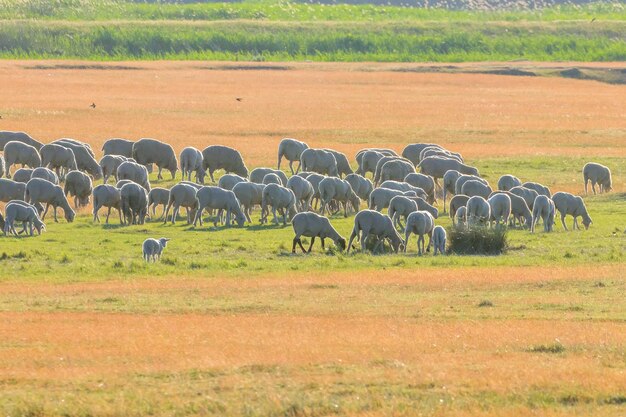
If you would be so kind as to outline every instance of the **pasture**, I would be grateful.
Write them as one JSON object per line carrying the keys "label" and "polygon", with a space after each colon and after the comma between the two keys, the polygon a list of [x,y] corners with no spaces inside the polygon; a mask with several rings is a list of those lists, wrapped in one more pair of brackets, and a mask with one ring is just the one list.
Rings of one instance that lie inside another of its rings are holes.
{"label": "pasture", "polygon": [[[254,211],[253,225],[240,228],[189,227],[182,218],[174,225],[155,220],[142,225],[119,227],[115,212],[109,225],[92,223],[90,208],[82,209],[73,224],[46,218],[47,232],[36,238],[0,238],[0,411],[10,416],[67,415],[227,415],[231,416],[414,415],[623,415],[626,402],[626,281],[626,86],[556,77],[521,77],[465,72],[426,72],[421,64],[321,63],[260,64],[188,62],[1,61],[0,130],[24,130],[45,143],[65,136],[91,143],[99,159],[101,144],[110,137],[153,137],[172,144],[178,154],[184,146],[228,145],[240,150],[248,167],[275,166],[278,142],[284,137],[296,137],[314,147],[331,147],[353,157],[357,150],[371,146],[401,149],[410,142],[434,142],[461,153],[492,185],[505,172],[548,185],[554,191],[583,192],[581,168],[590,160],[612,167],[614,192],[584,198],[594,223],[589,230],[565,232],[558,219],[553,233],[510,230],[508,251],[502,256],[416,256],[416,236],[411,238],[407,255],[343,254],[315,246],[311,255],[291,254],[292,227],[258,225],[259,210]],[[160,264],[145,264],[141,258],[141,243],[146,237],[171,237]],[[345,238],[350,234],[354,218],[337,215],[330,220]],[[515,63],[528,70],[575,67],[578,63],[539,64]],[[601,68],[624,72],[624,64],[584,64],[588,71]],[[153,186],[172,186],[168,172],[160,182],[151,174]],[[436,223],[449,227],[451,221],[442,213]]]}

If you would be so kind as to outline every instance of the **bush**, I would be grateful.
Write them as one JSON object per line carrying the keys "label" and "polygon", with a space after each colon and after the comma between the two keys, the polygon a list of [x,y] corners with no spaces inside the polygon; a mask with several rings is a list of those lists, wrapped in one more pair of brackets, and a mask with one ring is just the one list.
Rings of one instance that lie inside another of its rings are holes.
{"label": "bush", "polygon": [[448,230],[449,251],[457,254],[468,255],[498,255],[504,253],[508,245],[506,228],[500,227],[493,228],[479,227],[462,228],[460,227],[453,227]]}

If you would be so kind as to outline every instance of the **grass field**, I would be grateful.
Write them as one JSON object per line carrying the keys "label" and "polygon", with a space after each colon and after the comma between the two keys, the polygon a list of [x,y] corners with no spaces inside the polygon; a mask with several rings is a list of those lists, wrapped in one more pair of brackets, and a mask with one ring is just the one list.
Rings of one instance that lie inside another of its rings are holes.
{"label": "grass field", "polygon": [[[99,157],[101,144],[109,137],[156,137],[171,143],[176,149],[220,143],[239,148],[249,167],[274,165],[278,140],[285,136],[297,137],[315,147],[329,146],[353,156],[363,146],[384,146],[400,150],[409,142],[436,142],[461,153],[493,184],[503,172],[579,194],[583,192],[581,168],[590,159],[612,167],[615,192],[585,199],[594,222],[588,231],[564,232],[558,221],[553,234],[510,230],[508,252],[501,256],[417,256],[414,236],[405,255],[382,255],[323,253],[317,245],[312,256],[291,255],[292,227],[255,225],[231,229],[155,223],[119,228],[114,216],[111,226],[91,224],[89,209],[83,209],[73,224],[47,222],[48,230],[40,238],[0,238],[0,411],[10,416],[205,415],[258,416],[389,415],[622,416],[626,405],[626,299],[626,193],[625,86],[563,78],[419,72],[426,66],[405,64],[248,64],[189,62],[125,62],[104,64],[72,61],[1,61],[0,129],[25,130],[45,142],[64,136],[91,142]],[[140,259],[140,243],[148,236],[172,238],[160,265],[146,265]],[[524,69],[584,67],[578,63],[554,64],[519,63]],[[343,235],[349,235],[353,218],[333,217],[332,222]],[[623,64],[585,64],[584,68],[623,71]],[[443,214],[436,223],[451,224]],[[152,185],[172,185],[168,178]]]}

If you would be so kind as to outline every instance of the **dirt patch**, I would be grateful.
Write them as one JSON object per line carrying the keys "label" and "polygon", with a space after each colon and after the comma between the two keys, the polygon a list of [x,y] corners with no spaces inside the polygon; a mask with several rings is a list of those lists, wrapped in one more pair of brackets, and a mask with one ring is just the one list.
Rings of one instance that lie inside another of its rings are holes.
{"label": "dirt patch", "polygon": [[206,66],[199,66],[198,68],[206,70],[210,70],[241,71],[285,71],[294,69],[293,67],[284,65],[210,65]]}
{"label": "dirt patch", "polygon": [[142,70],[143,68],[135,66],[121,65],[113,65],[91,64],[78,65],[68,64],[56,64],[52,65],[40,64],[35,65],[30,65],[24,66],[25,69],[38,70]]}

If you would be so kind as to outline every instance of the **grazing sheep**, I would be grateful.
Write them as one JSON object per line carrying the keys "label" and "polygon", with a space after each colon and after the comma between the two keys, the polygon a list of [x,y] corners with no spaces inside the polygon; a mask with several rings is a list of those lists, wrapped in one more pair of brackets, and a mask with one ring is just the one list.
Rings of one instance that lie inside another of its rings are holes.
{"label": "grazing sheep", "polygon": [[410,191],[415,192],[417,196],[422,198],[426,201],[428,198],[427,193],[422,189],[405,182],[403,182],[392,180],[387,180],[381,183],[379,188],[384,188],[396,190],[405,192]]}
{"label": "grazing sheep", "polygon": [[453,170],[449,170],[444,173],[443,179],[443,196],[444,214],[446,211],[446,198],[448,193],[452,194],[454,195],[456,190],[455,188],[457,179],[462,175],[459,171]]}
{"label": "grazing sheep", "polygon": [[535,190],[538,194],[539,195],[544,195],[548,197],[551,197],[551,192],[549,188],[548,187],[538,183],[534,182],[526,182],[522,184],[522,187],[524,187],[528,189]]}
{"label": "grazing sheep", "polygon": [[438,156],[456,160],[459,162],[463,163],[464,161],[462,157],[459,153],[455,153],[444,149],[432,148],[425,148],[420,154],[420,161],[430,156]]}
{"label": "grazing sheep", "polygon": [[117,180],[129,180],[134,182],[140,185],[148,191],[150,191],[151,187],[149,180],[148,173],[146,166],[136,162],[128,161],[124,161],[118,166],[117,171]]}
{"label": "grazing sheep", "polygon": [[388,207],[390,202],[393,197],[400,195],[408,196],[413,197],[417,197],[417,194],[413,191],[409,191],[405,192],[386,188],[375,188],[370,195],[369,202],[368,206],[370,210],[383,211],[381,210]]}
{"label": "grazing sheep", "polygon": [[401,222],[401,217],[407,218],[409,214],[418,210],[417,203],[414,199],[407,197],[399,195],[392,198],[389,204],[388,215],[392,220],[394,227],[404,228]]}
{"label": "grazing sheep", "polygon": [[368,201],[370,195],[374,188],[372,182],[368,179],[358,174],[354,173],[346,176],[345,180],[350,184],[353,190],[356,194],[361,200]]}
{"label": "grazing sheep", "polygon": [[465,175],[461,174],[458,178],[455,183],[454,190],[454,194],[466,194],[462,192],[462,188],[465,183],[469,181],[477,181],[483,184],[484,185],[489,186],[488,182],[485,180],[477,176],[471,175]]}
{"label": "grazing sheep", "polygon": [[[117,155],[106,155],[100,160],[99,164],[102,170],[103,176],[103,182],[104,184],[108,183],[108,178],[112,175],[117,183],[119,179],[117,175],[117,171],[120,165],[124,162],[129,161],[129,159],[123,156]],[[133,160],[129,162],[134,162]]]}
{"label": "grazing sheep", "polygon": [[488,198],[488,202],[490,206],[491,215],[490,216],[490,221],[493,220],[496,222],[496,226],[500,225],[501,220],[504,226],[508,224],[511,213],[511,209],[512,203],[510,197],[506,194],[502,193],[498,193]]}
{"label": "grazing sheep", "polygon": [[187,224],[191,224],[195,217],[200,205],[197,195],[198,190],[194,187],[188,184],[178,183],[171,188],[169,194],[168,203],[165,212],[164,223],[167,223],[167,218],[171,207],[174,207],[171,218],[171,223],[174,224],[181,206],[186,208],[187,216]]}
{"label": "grazing sheep", "polygon": [[121,200],[121,193],[119,189],[111,185],[106,184],[102,184],[95,187],[92,192],[93,200],[93,221],[101,222],[98,213],[101,207],[107,207],[108,209],[105,223],[109,223],[109,218],[112,208],[115,208],[118,212],[121,225],[122,221],[122,216],[120,204]]}
{"label": "grazing sheep", "polygon": [[56,144],[47,144],[41,147],[40,153],[42,161],[42,166],[54,169],[58,177],[63,180],[66,174],[71,170],[78,170],[77,165],[73,150],[64,146]]}
{"label": "grazing sheep", "polygon": [[585,191],[585,194],[588,194],[588,182],[591,181],[592,189],[593,193],[596,194],[595,184],[599,184],[600,193],[607,192],[612,190],[612,183],[611,172],[609,168],[601,164],[590,162],[583,167],[583,175]]}
{"label": "grazing sheep", "polygon": [[446,243],[447,237],[446,230],[441,226],[439,225],[434,227],[432,235],[432,242],[434,247],[434,251],[433,255],[435,256],[439,253],[445,256],[446,247]]}
{"label": "grazing sheep", "polygon": [[565,221],[565,215],[571,215],[574,217],[573,226],[574,229],[580,229],[577,222],[577,217],[582,217],[582,222],[586,229],[588,229],[590,224],[592,224],[592,220],[589,215],[583,200],[580,196],[576,196],[566,192],[557,192],[552,197],[556,210],[558,210],[560,214],[562,224],[565,230],[568,230]]}
{"label": "grazing sheep", "polygon": [[414,166],[409,162],[401,160],[395,160],[386,162],[381,168],[381,171],[379,181],[384,182],[389,180],[398,181],[403,181],[406,176],[410,174],[415,172]]}
{"label": "grazing sheep", "polygon": [[64,194],[74,197],[75,209],[89,204],[89,198],[93,189],[92,179],[87,175],[77,170],[68,172],[66,179],[64,189]]}
{"label": "grazing sheep", "polygon": [[[346,240],[336,230],[331,224],[328,218],[312,212],[304,212],[295,215],[292,220],[292,224],[295,234],[292,247],[292,253],[296,253],[296,244],[299,245],[303,253],[310,253],[316,237],[321,239],[322,250],[325,250],[324,238],[330,238],[341,251],[346,250]],[[308,250],[305,250],[300,239],[303,236],[312,238]]]}
{"label": "grazing sheep", "polygon": [[405,243],[393,225],[391,218],[376,211],[370,210],[362,210],[354,217],[354,225],[347,248],[348,253],[355,238],[361,242],[361,249],[364,253],[366,249],[366,239],[370,236],[376,237],[376,243],[372,252],[375,252],[383,243],[385,239],[390,240],[393,249],[396,254]]}
{"label": "grazing sheep", "polygon": [[409,184],[415,187],[421,188],[426,194],[428,203],[432,204],[436,202],[435,189],[435,184],[434,180],[431,176],[418,173],[409,173],[403,180],[404,182]]}
{"label": "grazing sheep", "polygon": [[64,142],[73,145],[77,146],[81,146],[85,148],[91,157],[95,158],[95,154],[89,143],[76,140],[77,139],[66,138],[62,138],[53,142],[54,143],[60,143]]}
{"label": "grazing sheep", "polygon": [[501,176],[498,181],[498,190],[503,191],[508,191],[512,188],[517,186],[521,186],[522,184],[521,180],[515,176],[508,174]]}
{"label": "grazing sheep", "polygon": [[51,143],[57,144],[70,149],[73,151],[76,161],[77,169],[92,175],[95,180],[102,178],[102,170],[98,162],[93,156],[93,152],[89,145],[69,138],[62,138]]}
{"label": "grazing sheep", "polygon": [[312,201],[315,200],[315,209],[316,211],[320,200],[319,185],[322,180],[326,178],[326,176],[316,173],[311,173],[305,177],[306,180],[310,182],[313,187],[314,191],[314,193]]}
{"label": "grazing sheep", "polygon": [[510,225],[514,227],[516,219],[520,225],[524,225],[530,227],[531,222],[532,218],[532,214],[525,200],[521,197],[509,191],[495,191],[488,197],[491,197],[496,194],[504,194],[508,195],[511,201],[511,212],[512,216]]}
{"label": "grazing sheep", "polygon": [[232,190],[235,185],[241,182],[248,182],[248,179],[247,179],[235,174],[225,174],[221,176],[218,182],[218,187],[227,190]]}
{"label": "grazing sheep", "polygon": [[297,203],[297,207],[299,211],[308,211],[311,206],[311,202],[315,193],[314,189],[311,183],[306,179],[296,175],[294,175],[288,180],[287,184],[287,188],[292,190],[296,198]]}
{"label": "grazing sheep", "polygon": [[203,156],[201,151],[193,147],[186,147],[181,151],[180,158],[180,164],[183,181],[186,175],[189,182],[190,181],[192,172],[195,173],[196,182],[200,184],[204,184],[204,179],[206,175],[206,171],[203,167]]}
{"label": "grazing sheep", "polygon": [[171,145],[165,143],[151,138],[143,138],[133,144],[132,152],[132,156],[140,165],[145,165],[154,163],[158,168],[158,172],[157,179],[162,180],[162,169],[167,169],[171,174],[173,180],[178,170],[178,162],[174,151]]}
{"label": "grazing sheep", "polygon": [[30,178],[41,178],[51,182],[56,185],[60,184],[59,183],[59,179],[55,173],[51,170],[47,168],[43,167],[39,167],[34,169],[31,173]]}
{"label": "grazing sheep", "polygon": [[15,229],[14,224],[16,222],[22,222],[24,230],[28,229],[30,233],[30,236],[34,236],[33,229],[37,230],[38,236],[45,229],[45,225],[40,218],[35,207],[20,200],[13,200],[7,204],[5,208],[4,231],[5,236],[9,233],[14,234],[17,238],[18,234]]}
{"label": "grazing sheep", "polygon": [[412,162],[415,167],[420,163],[420,155],[422,151],[426,148],[430,147],[434,147],[441,148],[438,144],[419,143],[411,144],[406,146],[403,150],[401,155]]}
{"label": "grazing sheep", "polygon": [[339,178],[332,177],[328,177],[319,182],[319,191],[321,203],[321,214],[323,215],[326,210],[328,210],[328,206],[331,200],[335,200],[337,202],[342,204],[344,208],[344,217],[347,217],[348,202],[351,204],[355,212],[359,212],[360,202],[361,202],[359,198],[354,192],[348,182]]}
{"label": "grazing sheep", "polygon": [[25,183],[19,182],[9,179],[0,179],[0,201],[7,203],[12,200],[23,200],[24,196],[26,185]]}
{"label": "grazing sheep", "polygon": [[460,194],[467,195],[471,197],[474,196],[480,196],[487,199],[492,192],[493,191],[489,185],[487,185],[480,181],[474,180],[470,180],[465,182],[461,188]]}
{"label": "grazing sheep", "polygon": [[314,149],[310,148],[303,151],[301,155],[301,166],[304,171],[310,171],[329,176],[339,176],[336,158],[332,153],[322,149]]}
{"label": "grazing sheep", "polygon": [[538,194],[537,191],[523,187],[524,186],[518,186],[510,189],[509,192],[520,197],[524,199],[530,211],[533,209],[534,201]]}
{"label": "grazing sheep", "polygon": [[239,201],[245,216],[248,222],[253,223],[250,217],[253,207],[256,205],[261,205],[262,203],[263,190],[265,189],[266,185],[247,182],[242,182],[235,185],[232,190]]}
{"label": "grazing sheep", "polygon": [[542,218],[544,228],[544,232],[551,232],[553,229],[555,218],[555,211],[556,211],[554,202],[548,197],[543,195],[538,195],[535,200],[532,214],[531,227],[531,233],[534,233],[535,227],[538,220]]}
{"label": "grazing sheep", "polygon": [[277,184],[283,186],[283,183],[280,177],[274,173],[268,173],[263,177],[262,184],[266,185],[273,184]]}
{"label": "grazing sheep", "polygon": [[113,138],[105,141],[102,147],[103,155],[113,155],[122,156],[128,158],[132,158],[132,146],[136,142],[120,138]]}
{"label": "grazing sheep", "polygon": [[25,132],[11,131],[0,131],[0,151],[3,151],[6,144],[12,141],[20,142],[34,147],[39,151],[44,144],[36,140],[26,133]]}
{"label": "grazing sheep", "polygon": [[436,156],[432,156],[426,158],[419,163],[417,167],[421,169],[421,173],[432,176],[437,185],[437,178],[442,178],[447,171],[452,170],[458,171],[462,174],[466,174],[479,176],[479,171],[474,167],[469,166],[452,159],[449,159]]}
{"label": "grazing sheep", "polygon": [[[410,165],[412,163],[409,160],[401,157],[395,156],[385,156],[380,159],[376,165],[376,169],[374,173],[373,179],[373,183],[376,187],[381,181],[382,169],[385,164],[392,161],[403,161]],[[415,168],[412,168],[411,172],[415,172]]]}
{"label": "grazing sheep", "polygon": [[[278,159],[277,170],[280,170],[281,161],[284,156],[289,162],[289,167],[291,171],[292,175],[297,174],[301,167],[300,158],[303,151],[309,148],[307,144],[292,138],[283,138],[279,144],[278,151]],[[293,163],[297,161],[298,163],[298,167],[294,173]]]}
{"label": "grazing sheep", "polygon": [[34,169],[28,168],[21,168],[17,170],[16,170],[13,176],[13,181],[22,183],[26,184],[31,178],[34,171]]}
{"label": "grazing sheep", "polygon": [[258,184],[262,184],[264,177],[268,174],[273,174],[277,175],[280,179],[279,185],[286,186],[288,179],[284,172],[270,168],[263,167],[259,167],[252,170],[249,177],[250,182],[253,182]]}
{"label": "grazing sheep", "polygon": [[405,244],[404,251],[406,252],[408,245],[409,238],[412,233],[418,235],[417,246],[420,257],[424,251],[424,246],[425,240],[424,235],[429,235],[429,242],[426,251],[430,251],[430,247],[432,242],[432,236],[434,225],[434,220],[430,213],[423,211],[417,211],[412,213],[408,216],[405,228]]}
{"label": "grazing sheep", "polygon": [[231,227],[231,216],[233,216],[239,227],[243,226],[246,220],[240,204],[234,192],[230,190],[225,190],[218,187],[205,186],[198,190],[196,196],[199,202],[199,206],[194,219],[194,226],[199,222],[203,225],[202,216],[202,212],[206,209],[218,210],[218,214],[214,221],[214,227],[221,220],[223,210],[225,213],[226,221],[225,223],[227,227]]}
{"label": "grazing sheep", "polygon": [[148,194],[148,212],[151,208],[152,216],[156,216],[156,210],[158,205],[163,205],[163,210],[162,214],[160,218],[164,217],[167,204],[169,200],[169,189],[158,187],[154,187],[156,188],[152,188]]}
{"label": "grazing sheep", "polygon": [[123,220],[122,224],[126,225],[135,224],[143,225],[147,214],[147,192],[145,188],[133,182],[129,182],[121,187],[120,192],[120,208],[123,216]]}
{"label": "grazing sheep", "polygon": [[146,262],[150,262],[151,258],[154,263],[161,258],[161,255],[169,240],[172,239],[164,238],[156,239],[152,238],[148,238],[143,242],[142,249],[143,253],[143,257]]}
{"label": "grazing sheep", "polygon": [[340,152],[330,149],[326,148],[322,150],[332,153],[335,158],[337,166],[338,175],[340,178],[346,175],[352,174],[354,172],[351,167],[349,163],[348,159],[346,155]]}
{"label": "grazing sheep", "polygon": [[64,210],[64,215],[67,222],[73,222],[75,216],[75,212],[71,207],[61,187],[41,178],[32,178],[26,185],[24,196],[24,200],[29,203],[36,206],[39,203],[46,203],[46,207],[41,219],[43,220],[50,206],[53,206],[54,221],[58,223],[57,214],[57,208],[60,207]]}
{"label": "grazing sheep", "polygon": [[491,209],[489,204],[487,200],[482,197],[478,196],[473,196],[475,197],[470,197],[466,205],[466,217],[468,226],[472,226],[477,224],[488,225],[491,215]]}
{"label": "grazing sheep", "polygon": [[460,195],[455,195],[450,201],[450,206],[449,215],[452,220],[454,225],[456,216],[456,212],[462,207],[465,207],[470,197],[466,195],[458,194]]}
{"label": "grazing sheep", "polygon": [[220,145],[210,145],[202,151],[203,159],[203,168],[208,171],[212,182],[215,183],[213,173],[218,169],[224,169],[228,173],[234,173],[243,177],[248,177],[248,170],[245,165],[241,154],[236,150],[232,148]]}
{"label": "grazing sheep", "polygon": [[367,162],[368,167],[366,171],[365,165],[366,165],[365,159],[368,152],[372,152],[386,156],[398,156],[396,152],[390,149],[382,148],[366,148],[358,151],[355,156],[356,161],[359,168],[357,169],[356,173],[365,176],[366,172],[371,172],[374,174],[377,161],[379,159],[374,153],[367,158],[374,158],[376,161]]}
{"label": "grazing sheep", "polygon": [[271,206],[275,224],[279,224],[276,213],[277,209],[282,211],[283,225],[286,225],[286,214],[288,213],[291,220],[297,214],[296,205],[296,198],[293,192],[289,189],[276,184],[268,184],[263,191],[262,200],[262,216],[261,223],[266,223],[269,215],[268,206]]}
{"label": "grazing sheep", "polygon": [[7,178],[11,178],[11,166],[15,164],[21,164],[23,168],[26,165],[32,168],[41,167],[41,158],[37,149],[34,147],[21,142],[13,141],[7,143],[4,148],[4,156],[6,168],[6,174]]}
{"label": "grazing sheep", "polygon": [[453,218],[453,225],[457,227],[464,227],[466,222],[466,206],[462,206],[457,209],[457,210]]}
{"label": "grazing sheep", "polygon": [[375,174],[376,166],[379,160],[383,158],[386,155],[377,151],[372,150],[368,150],[360,155],[362,157],[357,158],[358,166],[356,173],[360,175],[365,176],[369,171],[373,175]]}

